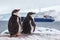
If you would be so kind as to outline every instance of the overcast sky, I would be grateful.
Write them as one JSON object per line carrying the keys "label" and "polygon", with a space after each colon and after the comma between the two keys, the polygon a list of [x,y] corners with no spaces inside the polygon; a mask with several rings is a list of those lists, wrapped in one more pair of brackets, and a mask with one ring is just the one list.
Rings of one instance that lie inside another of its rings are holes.
{"label": "overcast sky", "polygon": [[[0,0],[0,12],[6,11],[5,10],[10,10],[10,9],[20,8],[20,9],[40,9],[40,8],[51,7],[52,6],[60,5],[60,0]],[[4,10],[2,11],[2,10]]]}

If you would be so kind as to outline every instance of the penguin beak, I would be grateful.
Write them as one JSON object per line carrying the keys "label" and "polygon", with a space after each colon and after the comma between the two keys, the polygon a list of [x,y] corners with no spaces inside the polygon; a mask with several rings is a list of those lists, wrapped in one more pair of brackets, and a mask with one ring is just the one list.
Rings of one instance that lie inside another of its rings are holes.
{"label": "penguin beak", "polygon": [[36,13],[30,13],[30,15],[34,15]]}

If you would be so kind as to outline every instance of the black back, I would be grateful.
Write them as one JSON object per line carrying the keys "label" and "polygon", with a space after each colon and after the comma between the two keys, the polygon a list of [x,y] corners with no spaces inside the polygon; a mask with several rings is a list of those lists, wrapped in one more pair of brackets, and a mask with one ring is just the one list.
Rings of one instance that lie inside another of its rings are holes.
{"label": "black back", "polygon": [[[19,16],[13,15],[12,15],[9,20],[8,23],[8,30],[11,35],[13,35],[17,33],[19,29],[19,26],[17,22],[17,17]],[[20,24],[22,23],[20,22],[19,22]],[[20,21],[20,18],[19,19]]]}
{"label": "black back", "polygon": [[[22,26],[23,30],[22,33],[29,34],[31,33],[31,24],[35,29],[35,24],[31,16],[27,15],[25,19],[24,20],[22,25],[24,26]],[[31,22],[31,23],[30,24],[30,22]]]}

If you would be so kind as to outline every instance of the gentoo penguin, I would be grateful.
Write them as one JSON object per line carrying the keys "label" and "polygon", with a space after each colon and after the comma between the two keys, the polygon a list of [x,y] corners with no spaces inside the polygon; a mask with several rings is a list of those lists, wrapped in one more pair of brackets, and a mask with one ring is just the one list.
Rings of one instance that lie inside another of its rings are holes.
{"label": "gentoo penguin", "polygon": [[34,28],[33,31],[34,33],[35,29],[35,25],[36,26],[34,22],[32,17],[30,16],[36,13],[30,12],[28,12],[28,13],[24,20],[22,24],[22,29],[23,29],[22,33],[25,34],[31,34],[32,26]]}
{"label": "gentoo penguin", "polygon": [[[10,37],[14,36],[18,36],[19,34],[19,33],[21,30],[21,24],[20,17],[17,15],[20,13],[18,13],[20,9],[14,9],[12,12],[12,14],[8,22],[8,30],[10,34]],[[19,30],[20,27],[20,31]]]}

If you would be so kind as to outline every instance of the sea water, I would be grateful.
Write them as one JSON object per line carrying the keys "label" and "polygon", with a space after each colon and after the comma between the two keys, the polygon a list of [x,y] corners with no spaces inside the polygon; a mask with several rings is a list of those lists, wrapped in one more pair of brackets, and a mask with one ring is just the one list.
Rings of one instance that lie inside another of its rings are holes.
{"label": "sea water", "polygon": [[[42,27],[49,28],[53,28],[59,30],[60,30],[60,22],[35,22],[37,28],[38,27]],[[0,21],[0,33],[4,31],[4,30],[8,28],[8,21]]]}

